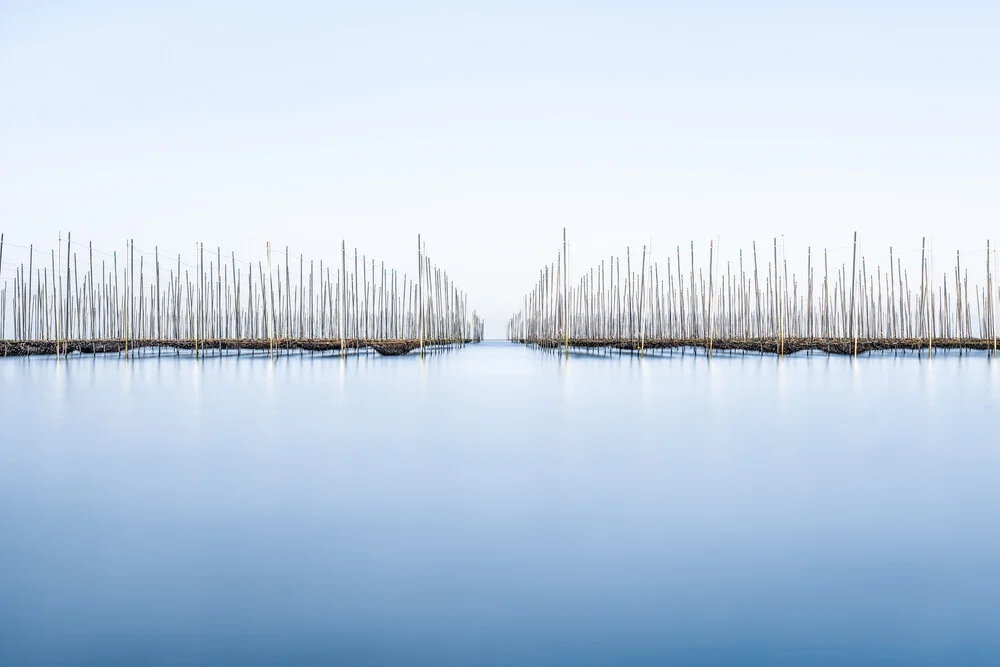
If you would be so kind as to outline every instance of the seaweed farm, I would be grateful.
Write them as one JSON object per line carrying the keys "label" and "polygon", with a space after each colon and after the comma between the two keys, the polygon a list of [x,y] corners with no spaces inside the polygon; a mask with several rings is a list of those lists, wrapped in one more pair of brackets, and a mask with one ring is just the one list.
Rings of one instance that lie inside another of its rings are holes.
{"label": "seaweed farm", "polygon": [[[0,240],[0,267],[7,267],[0,288],[0,356],[116,352],[128,357],[146,350],[189,350],[197,356],[232,351],[264,352],[273,355],[291,351],[336,352],[370,349],[386,356],[481,341],[484,324],[447,272],[432,262],[418,235],[415,270],[402,273],[342,244],[334,261],[313,260],[265,245],[264,258],[247,262],[217,247],[212,251],[199,242],[186,263],[180,254],[168,257],[157,248],[144,252],[129,241],[122,252],[104,252],[76,242],[69,233],[55,248],[45,251]],[[16,265],[4,264],[4,252],[19,251],[27,257]]]}
{"label": "seaweed farm", "polygon": [[0,534],[0,667],[1000,667],[1000,186],[1000,3],[492,2],[62,2],[0,1]]}
{"label": "seaweed farm", "polygon": [[[573,281],[565,229],[563,244],[506,325],[506,340],[548,348],[613,349],[640,352],[678,348],[787,354],[806,351],[853,355],[881,350],[910,350],[932,355],[934,348],[998,352],[996,249],[988,240],[980,250],[949,257],[948,268],[935,270],[932,247],[922,238],[919,248],[900,253],[891,247],[875,258],[862,251],[856,232],[850,243],[833,251],[807,249],[804,257],[791,257],[803,271],[790,270],[782,238],[723,255],[717,240],[696,251],[695,242],[657,257],[648,245],[590,266]],[[121,251],[104,252],[74,241],[69,233],[51,250],[12,244],[0,235],[0,265],[5,273],[0,289],[0,356],[113,352],[129,356],[153,350],[202,354],[375,351],[385,356],[483,341],[485,323],[447,272],[432,262],[418,235],[417,270],[402,273],[341,243],[339,256],[332,261],[310,259],[265,244],[263,257],[249,262],[198,243],[189,257],[137,249],[130,240]],[[11,262],[11,252],[20,252],[23,261]]]}
{"label": "seaweed farm", "polygon": [[878,257],[858,249],[852,287],[854,245],[784,259],[780,240],[723,255],[717,242],[660,257],[647,247],[576,268],[568,237],[508,325],[509,340],[485,340],[482,310],[417,243],[417,266],[403,274],[339,242],[334,259],[315,260],[268,246],[254,262],[199,245],[185,257],[132,246],[104,255],[65,238],[59,252],[3,243],[6,325],[0,376],[0,665],[335,665],[404,666],[835,665],[856,654],[882,665],[939,665],[970,654],[963,664],[992,667],[1000,651],[995,625],[1000,537],[990,529],[1000,503],[1000,453],[994,432],[1000,419],[1000,367],[995,350],[993,245],[934,263],[931,247]]}
{"label": "seaweed farm", "polygon": [[997,356],[997,321],[996,248],[988,240],[980,251],[949,257],[946,267],[936,273],[932,250],[922,238],[916,270],[891,248],[877,259],[861,253],[857,232],[849,245],[837,250],[840,261],[831,261],[829,251],[808,249],[800,261],[805,273],[790,272],[783,239],[722,256],[718,242],[710,241],[697,260],[695,244],[654,257],[649,246],[601,261],[572,282],[565,231],[562,246],[553,262],[540,270],[536,285],[522,299],[522,308],[506,322],[507,340],[549,348],[613,348],[635,351],[690,347],[704,349],[710,356],[714,350],[740,350],[784,355],[809,350],[852,355],[881,350],[915,350],[932,354],[935,348],[987,351]]}

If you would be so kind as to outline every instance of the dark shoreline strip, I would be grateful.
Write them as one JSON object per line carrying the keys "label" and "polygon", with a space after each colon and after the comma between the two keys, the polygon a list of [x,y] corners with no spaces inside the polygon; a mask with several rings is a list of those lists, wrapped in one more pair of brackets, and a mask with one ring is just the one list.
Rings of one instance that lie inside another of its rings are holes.
{"label": "dark shoreline strip", "polygon": [[[765,338],[737,339],[701,338],[668,339],[624,340],[569,338],[569,347],[585,349],[606,348],[634,351],[691,347],[704,349],[745,351],[772,354],[790,354],[803,351],[818,351],[830,354],[849,355],[874,351],[909,350],[916,351],[927,350],[927,339],[902,338],[857,339],[855,348],[855,340],[844,338],[783,338],[769,337]],[[933,348],[993,351],[993,340],[979,338],[961,339],[934,338]],[[516,339],[517,343],[535,345],[541,348],[551,349],[562,348],[566,342],[560,338],[545,339]]]}
{"label": "dark shoreline strip", "polygon": [[[394,356],[406,354],[420,347],[420,339],[392,339],[388,340],[348,339],[343,341],[339,339],[274,339],[273,344],[274,351],[298,350],[317,352],[338,352],[342,349],[349,350],[358,350],[369,348],[384,356]],[[64,354],[75,352],[90,354],[123,352],[127,348],[125,339],[104,339],[100,340],[32,341],[0,340],[0,357]],[[195,351],[196,345],[199,350],[250,350],[267,352],[272,349],[272,343],[267,339],[233,339],[183,340],[129,339],[127,343],[128,350],[143,348],[158,348]],[[424,347],[439,347],[460,345],[475,342],[471,340],[453,339],[430,339],[424,341]]]}

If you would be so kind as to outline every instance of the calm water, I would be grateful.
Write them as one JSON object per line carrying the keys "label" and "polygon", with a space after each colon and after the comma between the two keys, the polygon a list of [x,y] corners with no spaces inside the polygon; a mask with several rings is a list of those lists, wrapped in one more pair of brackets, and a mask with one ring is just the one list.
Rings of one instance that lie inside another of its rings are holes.
{"label": "calm water", "polygon": [[265,664],[426,665],[848,665],[1000,665],[1000,366],[981,356],[835,358],[679,355],[646,358],[558,356],[504,344],[484,344],[427,358],[331,357],[176,359],[0,359],[0,663],[22,665]]}

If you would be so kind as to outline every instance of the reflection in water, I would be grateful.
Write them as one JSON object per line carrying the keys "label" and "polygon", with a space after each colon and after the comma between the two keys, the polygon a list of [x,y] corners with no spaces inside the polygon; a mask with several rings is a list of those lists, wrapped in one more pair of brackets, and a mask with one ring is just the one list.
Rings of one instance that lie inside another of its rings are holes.
{"label": "reflection in water", "polygon": [[659,352],[644,358],[602,350],[564,355],[507,344],[400,357],[347,356],[140,357],[126,364],[115,356],[0,360],[0,664],[341,664],[360,665],[755,664],[944,664],[996,664],[1000,649],[995,602],[1000,591],[1000,540],[991,529],[1000,506],[1000,448],[996,447],[1000,394],[997,362],[975,355],[829,357]]}

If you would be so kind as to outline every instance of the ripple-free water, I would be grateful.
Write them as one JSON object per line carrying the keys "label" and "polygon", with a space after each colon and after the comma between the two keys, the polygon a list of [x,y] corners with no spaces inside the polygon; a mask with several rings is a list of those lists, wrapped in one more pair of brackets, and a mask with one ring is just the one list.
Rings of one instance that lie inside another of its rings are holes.
{"label": "ripple-free water", "polygon": [[552,354],[507,344],[484,344],[418,358],[320,356],[192,358],[148,355],[128,363],[116,356],[0,359],[0,663],[23,665],[296,665],[752,665],[1000,665],[1000,365],[982,355],[836,357],[676,354],[649,357]]}

